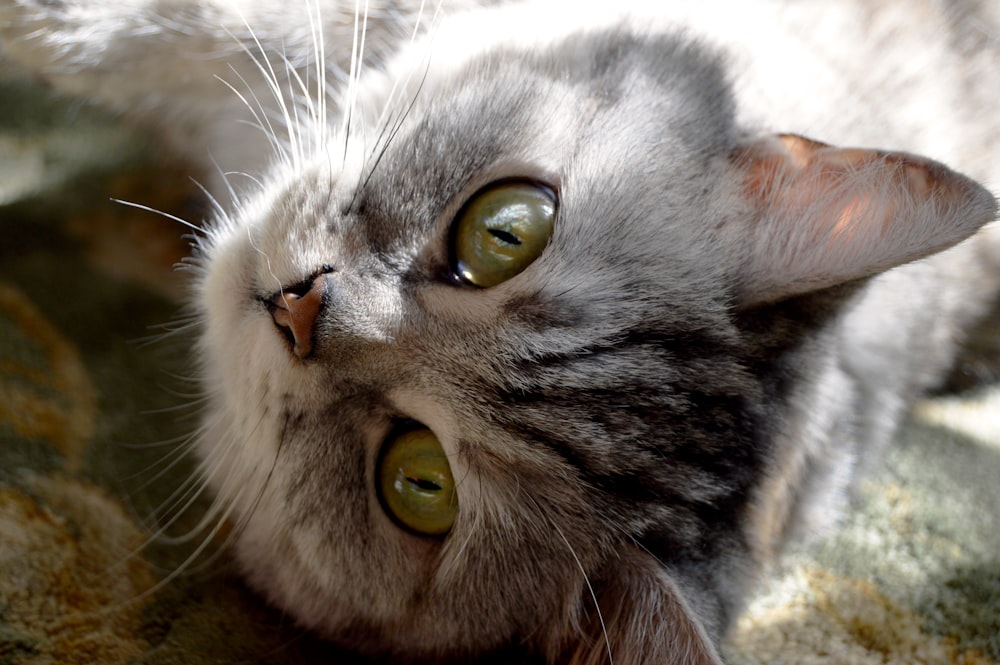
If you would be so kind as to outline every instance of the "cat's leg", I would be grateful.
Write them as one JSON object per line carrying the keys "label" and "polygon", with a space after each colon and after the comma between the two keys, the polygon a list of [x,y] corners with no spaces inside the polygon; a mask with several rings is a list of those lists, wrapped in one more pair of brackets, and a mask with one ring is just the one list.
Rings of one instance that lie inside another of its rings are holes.
{"label": "cat's leg", "polygon": [[311,120],[310,109],[323,108],[325,120],[334,121],[340,97],[363,26],[367,25],[363,63],[370,68],[388,56],[395,36],[410,33],[419,21],[419,2],[386,0],[369,4],[367,16],[355,16],[355,4],[338,1],[277,3],[254,0],[131,0],[127,2],[102,2],[90,0],[1,0],[0,5],[0,44],[5,54],[64,93],[90,98],[158,128],[177,151],[203,164],[219,163],[226,169],[251,170],[273,154],[273,144],[287,141],[287,121]]}

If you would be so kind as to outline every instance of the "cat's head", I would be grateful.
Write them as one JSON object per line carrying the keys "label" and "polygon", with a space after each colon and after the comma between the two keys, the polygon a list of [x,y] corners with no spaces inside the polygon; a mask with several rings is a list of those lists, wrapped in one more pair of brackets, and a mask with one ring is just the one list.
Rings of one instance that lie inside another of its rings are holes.
{"label": "cat's head", "polygon": [[771,454],[765,393],[745,360],[749,342],[733,322],[734,310],[863,277],[954,243],[992,215],[992,202],[975,185],[937,165],[903,155],[834,149],[794,136],[757,136],[740,127],[722,60],[682,35],[622,25],[555,32],[545,39],[509,27],[532,16],[482,14],[412,47],[386,71],[362,77],[350,124],[321,138],[310,153],[274,166],[260,192],[219,223],[206,247],[199,305],[207,328],[201,345],[210,405],[200,445],[206,477],[236,529],[238,556],[256,586],[302,621],[358,649],[408,656],[470,655],[516,642],[576,662],[601,662],[611,650],[616,662],[718,662],[713,644],[738,605],[748,574],[760,564],[748,510]]}

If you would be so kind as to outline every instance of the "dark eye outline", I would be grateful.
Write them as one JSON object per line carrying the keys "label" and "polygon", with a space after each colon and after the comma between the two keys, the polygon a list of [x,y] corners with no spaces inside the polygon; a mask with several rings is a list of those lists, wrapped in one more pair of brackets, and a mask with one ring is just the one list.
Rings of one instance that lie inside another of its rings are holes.
{"label": "dark eye outline", "polygon": [[[400,418],[384,438],[377,455],[376,461],[374,482],[379,506],[385,516],[400,529],[420,538],[439,539],[445,538],[451,529],[450,524],[447,530],[435,533],[424,531],[407,522],[392,506],[381,483],[382,468],[390,448],[397,440],[406,435],[424,430],[437,439],[433,431],[418,421],[408,418]],[[407,481],[424,490],[444,489],[435,483],[418,478],[406,477]],[[449,475],[454,486],[455,481],[448,462],[449,470]]]}
{"label": "dark eye outline", "polygon": [[[447,236],[448,248],[448,281],[455,285],[477,289],[485,289],[491,287],[478,285],[465,277],[459,267],[459,262],[456,251],[456,239],[459,223],[470,207],[476,202],[478,198],[491,190],[505,186],[518,184],[532,186],[545,193],[552,200],[554,211],[553,225],[555,225],[561,202],[557,188],[540,180],[526,177],[509,177],[492,181],[481,187],[469,196],[452,219]],[[491,229],[490,233],[499,239],[509,242],[503,235],[511,235],[504,231]]]}

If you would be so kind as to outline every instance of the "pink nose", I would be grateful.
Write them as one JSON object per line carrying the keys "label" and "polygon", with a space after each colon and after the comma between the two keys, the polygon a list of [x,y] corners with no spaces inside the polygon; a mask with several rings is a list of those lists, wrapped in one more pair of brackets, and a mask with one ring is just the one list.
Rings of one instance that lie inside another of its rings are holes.
{"label": "pink nose", "polygon": [[325,275],[321,274],[313,280],[307,291],[283,290],[270,299],[270,313],[275,323],[286,335],[290,333],[294,354],[303,359],[312,354],[315,324],[323,303],[323,297],[327,283]]}

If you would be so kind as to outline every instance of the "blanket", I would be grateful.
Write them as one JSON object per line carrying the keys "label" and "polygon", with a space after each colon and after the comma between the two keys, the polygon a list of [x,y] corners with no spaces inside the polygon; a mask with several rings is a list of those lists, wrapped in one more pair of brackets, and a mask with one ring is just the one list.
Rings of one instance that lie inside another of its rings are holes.
{"label": "blanket", "polygon": [[[247,590],[227,552],[227,532],[201,520],[210,500],[191,479],[190,435],[197,427],[197,393],[189,354],[194,333],[184,318],[185,271],[174,269],[187,253],[186,228],[164,217],[116,201],[132,201],[195,221],[202,216],[197,188],[161,155],[154,141],[79,101],[57,99],[28,80],[0,76],[0,665],[140,663],[158,665],[356,663]],[[900,441],[842,525],[816,543],[795,549],[771,572],[723,649],[731,665],[914,664],[997,665],[1000,653],[1000,386],[986,386],[971,392],[921,401],[900,435]]]}

